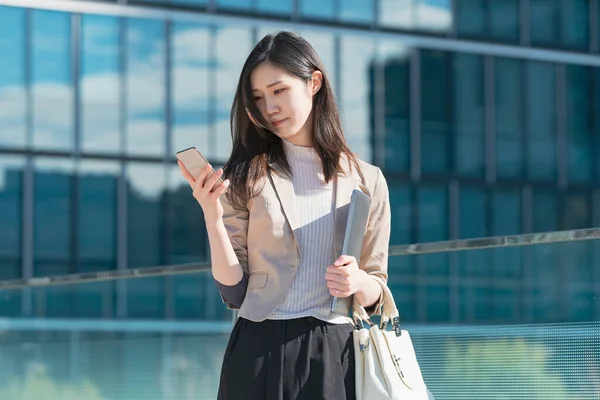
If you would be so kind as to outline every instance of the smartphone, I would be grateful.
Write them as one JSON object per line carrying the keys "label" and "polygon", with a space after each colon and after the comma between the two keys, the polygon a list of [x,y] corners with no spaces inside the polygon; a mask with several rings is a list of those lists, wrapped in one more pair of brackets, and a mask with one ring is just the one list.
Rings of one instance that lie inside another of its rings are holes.
{"label": "smartphone", "polygon": [[[185,149],[178,152],[176,154],[177,159],[181,161],[182,163],[195,179],[200,173],[202,168],[209,163],[205,157],[194,147],[189,148]],[[224,182],[221,176],[215,183],[211,191],[215,190],[219,185]],[[211,173],[209,173],[205,179],[205,183],[215,172],[214,168]]]}

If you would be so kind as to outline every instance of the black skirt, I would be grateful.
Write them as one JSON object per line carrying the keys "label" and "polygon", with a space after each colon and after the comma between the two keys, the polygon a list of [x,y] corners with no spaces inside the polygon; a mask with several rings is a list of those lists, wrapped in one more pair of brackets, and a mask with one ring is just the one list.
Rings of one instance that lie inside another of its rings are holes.
{"label": "black skirt", "polygon": [[233,329],[224,357],[219,387],[218,400],[291,400],[304,399],[317,400],[321,399],[334,400],[355,399],[355,371],[352,332],[355,327],[351,324],[331,324],[312,317],[307,317],[290,320],[267,320],[260,322],[253,322],[239,317]]}

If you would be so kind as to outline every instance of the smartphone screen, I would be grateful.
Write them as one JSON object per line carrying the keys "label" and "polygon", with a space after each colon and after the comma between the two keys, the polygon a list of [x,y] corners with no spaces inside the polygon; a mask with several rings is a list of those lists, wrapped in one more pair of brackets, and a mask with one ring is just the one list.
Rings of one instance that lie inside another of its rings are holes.
{"label": "smartphone screen", "polygon": [[[190,147],[190,148],[177,152],[176,156],[182,163],[195,179],[200,173],[203,167],[209,163],[203,155],[194,147]],[[215,189],[224,181],[220,177],[215,183],[211,191]],[[206,176],[205,183],[215,172],[214,168],[211,173]]]}

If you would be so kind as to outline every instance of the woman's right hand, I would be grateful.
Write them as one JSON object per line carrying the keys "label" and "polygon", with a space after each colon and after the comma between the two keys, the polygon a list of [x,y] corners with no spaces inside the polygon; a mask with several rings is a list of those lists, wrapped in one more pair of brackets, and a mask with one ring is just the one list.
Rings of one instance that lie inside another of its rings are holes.
{"label": "woman's right hand", "polygon": [[207,223],[213,223],[222,219],[223,213],[223,208],[219,197],[226,191],[229,186],[229,180],[226,180],[217,186],[214,191],[210,190],[223,174],[223,170],[219,169],[203,184],[206,178],[212,171],[210,164],[205,166],[197,177],[193,177],[182,163],[178,160],[178,164],[183,176],[189,184],[193,191],[193,195],[203,209],[204,216]]}

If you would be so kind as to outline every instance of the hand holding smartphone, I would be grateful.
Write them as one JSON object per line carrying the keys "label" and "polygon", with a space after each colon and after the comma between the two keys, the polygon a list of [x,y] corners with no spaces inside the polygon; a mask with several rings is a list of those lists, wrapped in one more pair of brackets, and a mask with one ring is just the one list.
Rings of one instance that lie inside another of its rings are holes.
{"label": "hand holding smartphone", "polygon": [[[200,174],[202,169],[207,165],[209,165],[209,163],[205,157],[194,147],[190,147],[190,148],[182,150],[176,153],[177,158],[184,166],[192,176],[195,180]],[[211,189],[211,193],[223,183],[223,179],[220,177],[214,184]],[[206,176],[203,183],[205,184],[214,174],[216,171],[211,168],[212,171]]]}

